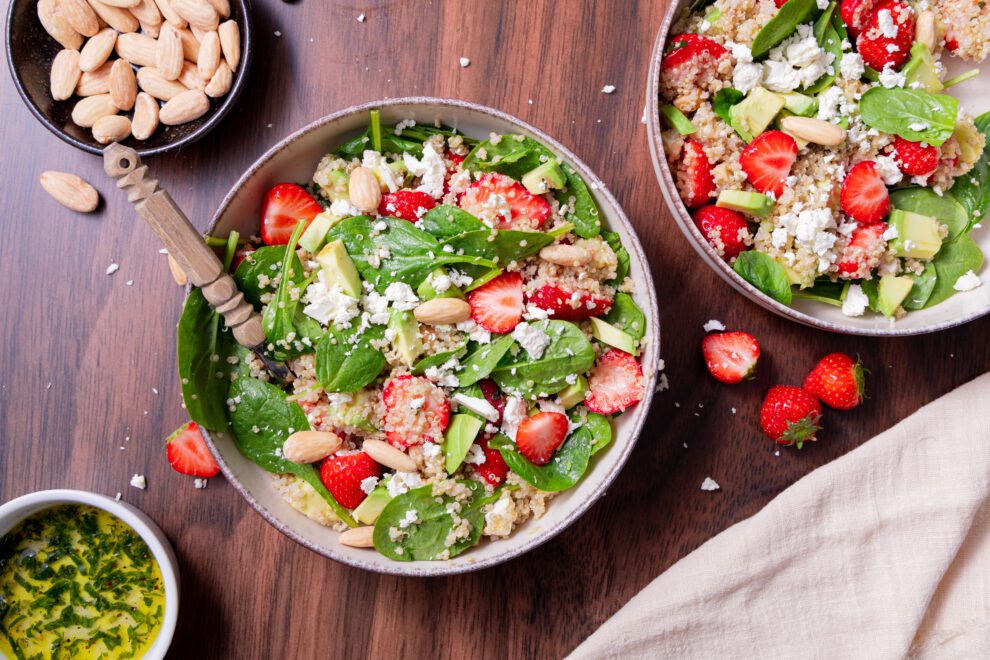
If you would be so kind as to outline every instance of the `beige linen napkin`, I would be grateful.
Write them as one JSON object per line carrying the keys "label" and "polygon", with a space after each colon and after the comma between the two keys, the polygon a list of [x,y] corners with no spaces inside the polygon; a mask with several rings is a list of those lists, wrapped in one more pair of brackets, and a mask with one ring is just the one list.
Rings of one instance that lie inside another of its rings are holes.
{"label": "beige linen napkin", "polygon": [[762,511],[713,538],[659,576],[572,653],[571,658],[905,658],[990,658],[990,374],[986,374],[923,408],[894,427],[841,458],[809,474],[775,498]]}

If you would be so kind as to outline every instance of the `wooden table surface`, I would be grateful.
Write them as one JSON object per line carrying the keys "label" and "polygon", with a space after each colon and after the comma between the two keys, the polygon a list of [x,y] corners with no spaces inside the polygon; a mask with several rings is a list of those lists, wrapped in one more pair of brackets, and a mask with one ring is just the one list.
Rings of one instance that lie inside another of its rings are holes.
{"label": "wooden table surface", "polygon": [[[667,3],[618,0],[516,0],[500,2],[400,0],[254,0],[257,55],[249,84],[231,115],[197,146],[149,161],[165,187],[201,229],[238,175],[275,140],[330,111],[378,98],[420,94],[461,98],[500,108],[554,135],[594,168],[622,203],[645,244],[659,293],[664,356],[671,387],[660,396],[631,460],[607,494],[574,526],[531,554],[499,567],[447,579],[408,579],[370,574],[329,561],[280,536],[219,477],[205,491],[169,469],[162,439],[184,421],[174,359],[174,329],[184,294],[172,281],[151,231],[137,222],[124,198],[102,175],[100,160],[61,143],[32,118],[7,75],[2,76],[0,139],[4,213],[0,247],[0,502],[39,489],[66,487],[122,495],[158,522],[174,544],[182,569],[182,605],[171,657],[291,658],[322,657],[556,657],[570,651],[658,574],[714,535],[754,513],[799,477],[841,455],[937,397],[990,367],[990,318],[924,338],[886,340],[846,337],[800,327],[746,302],[701,262],[669,217],[654,177],[641,118],[650,49]],[[852,413],[827,412],[819,442],[802,450],[776,450],[757,430],[760,396],[775,383],[798,384],[818,357],[835,349],[861,355],[869,369],[870,401]],[[756,381],[733,387],[717,385],[704,371],[697,346],[710,317],[758,336],[765,354]],[[98,214],[82,216],[62,208],[40,191],[37,176],[47,168],[76,172],[96,185],[106,202]],[[146,492],[127,485],[134,473],[147,475]],[[707,475],[722,485],[717,493],[698,488]],[[115,275],[104,274],[112,261],[121,264]]]}

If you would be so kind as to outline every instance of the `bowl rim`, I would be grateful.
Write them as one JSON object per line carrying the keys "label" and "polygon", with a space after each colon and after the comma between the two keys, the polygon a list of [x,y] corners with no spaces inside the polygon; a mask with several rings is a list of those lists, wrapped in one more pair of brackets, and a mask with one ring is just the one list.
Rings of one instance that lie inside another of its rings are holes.
{"label": "bowl rim", "polygon": [[668,166],[662,142],[659,109],[660,81],[660,66],[664,48],[675,19],[685,4],[684,0],[674,0],[666,10],[653,47],[646,86],[647,128],[648,145],[656,176],[664,199],[678,226],[694,249],[719,276],[745,297],[772,312],[804,325],[841,334],[875,337],[901,337],[927,334],[956,327],[990,314],[990,306],[953,319],[914,328],[893,327],[862,328],[826,321],[783,304],[762,292],[741,277],[717,254],[694,224],[676,191],[676,186]]}
{"label": "bowl rim", "polygon": [[178,561],[166,537],[158,526],[147,514],[128,503],[98,493],[72,489],[52,489],[27,493],[0,505],[0,535],[4,534],[14,526],[34,513],[61,504],[83,504],[104,510],[121,520],[135,531],[148,546],[160,568],[165,589],[165,608],[161,626],[157,636],[143,657],[149,660],[159,660],[164,658],[173,638],[177,622],[180,596]]}
{"label": "bowl rim", "polygon": [[[243,17],[243,26],[239,24],[241,44],[241,58],[231,88],[221,103],[202,125],[190,133],[173,142],[156,147],[134,147],[139,156],[146,157],[158,155],[170,152],[195,142],[214,129],[230,111],[240,95],[247,82],[247,74],[253,58],[250,9],[248,0],[234,0],[241,10]],[[11,0],[6,17],[5,46],[8,69],[20,97],[31,113],[45,128],[65,142],[83,151],[97,155],[102,155],[104,147],[89,144],[67,133],[53,123],[41,110],[32,99],[24,85],[15,67],[11,44],[13,33],[13,19],[15,8],[20,2],[32,2],[36,0]]]}
{"label": "bowl rim", "polygon": [[[233,474],[218,450],[209,430],[200,429],[227,480],[268,523],[299,544],[321,555],[349,566],[383,574],[419,577],[447,576],[472,572],[500,564],[527,553],[555,537],[575,522],[602,497],[624,466],[638,441],[650,411],[656,382],[660,372],[660,319],[653,277],[649,276],[644,284],[644,300],[649,327],[647,341],[650,364],[642,364],[646,386],[645,398],[637,404],[638,415],[628,433],[628,440],[621,448],[612,448],[618,452],[611,467],[604,475],[597,489],[581,502],[558,524],[526,539],[500,555],[471,562],[450,563],[439,561],[374,563],[337,554],[333,549],[314,545],[265,508]],[[268,160],[300,138],[344,117],[386,107],[409,105],[427,105],[439,109],[464,109],[477,112],[509,123],[530,133],[563,158],[580,173],[590,187],[616,211],[618,221],[634,240],[631,246],[625,246],[641,269],[649,275],[649,264],[638,236],[620,204],[598,176],[570,150],[537,128],[505,112],[486,106],[462,100],[422,96],[396,97],[357,104],[331,113],[308,124],[288,135],[262,154],[242,175],[223,198],[205,230],[211,235],[227,208],[247,183]],[[511,536],[501,543],[508,543]]]}

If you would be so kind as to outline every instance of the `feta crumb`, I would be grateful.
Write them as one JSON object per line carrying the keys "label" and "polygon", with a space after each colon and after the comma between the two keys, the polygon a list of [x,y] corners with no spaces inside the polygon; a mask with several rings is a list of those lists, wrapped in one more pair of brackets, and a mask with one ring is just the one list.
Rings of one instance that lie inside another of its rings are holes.
{"label": "feta crumb", "polygon": [[503,414],[503,419],[501,428],[502,432],[514,442],[519,424],[528,416],[528,404],[520,397],[508,397]]}
{"label": "feta crumb", "polygon": [[607,94],[612,94],[616,89],[615,85],[607,84],[601,89],[602,93]]}
{"label": "feta crumb", "polygon": [[952,287],[957,291],[963,292],[970,291],[982,285],[981,280],[972,269],[968,271],[968,272],[958,278]]}
{"label": "feta crumb", "polygon": [[366,17],[364,13],[362,13],[358,15],[357,20],[358,22],[362,23],[366,21]]}
{"label": "feta crumb", "polygon": [[713,491],[720,490],[720,485],[710,477],[706,477],[701,486],[701,490],[706,491]]}
{"label": "feta crumb", "polygon": [[726,330],[726,326],[720,321],[712,319],[708,321],[704,324],[703,328],[706,333],[716,331],[722,331]]}
{"label": "feta crumb", "polygon": [[110,275],[114,274],[119,268],[119,264],[115,263],[111,263],[106,269],[105,274]]}
{"label": "feta crumb", "polygon": [[484,452],[480,445],[476,444],[472,444],[464,460],[465,463],[473,465],[483,465],[486,461],[486,457]]}
{"label": "feta crumb", "polygon": [[146,479],[144,475],[134,474],[129,482],[131,486],[145,491],[147,484]]}
{"label": "feta crumb", "polygon": [[496,408],[483,398],[474,397],[468,396],[462,393],[455,393],[453,399],[457,404],[493,422],[498,420],[499,414]]}
{"label": "feta crumb", "polygon": [[848,316],[854,317],[863,315],[869,303],[868,298],[859,284],[852,284],[849,288],[845,299],[842,306],[842,313]]}
{"label": "feta crumb", "polygon": [[199,489],[205,489],[208,483],[208,479],[202,478],[195,478],[194,481],[194,488]]}
{"label": "feta crumb", "polygon": [[459,59],[459,63],[462,68],[464,68],[468,67],[471,63],[470,59],[466,57],[460,57]]}
{"label": "feta crumb", "polygon": [[541,329],[533,325],[526,322],[520,322],[515,328],[512,333],[512,337],[524,348],[531,359],[537,359],[541,358],[544,352],[549,345],[551,341],[548,335]]}
{"label": "feta crumb", "polygon": [[374,476],[370,476],[363,479],[360,483],[360,489],[366,494],[370,495],[372,491],[376,488],[379,482],[379,478]]}

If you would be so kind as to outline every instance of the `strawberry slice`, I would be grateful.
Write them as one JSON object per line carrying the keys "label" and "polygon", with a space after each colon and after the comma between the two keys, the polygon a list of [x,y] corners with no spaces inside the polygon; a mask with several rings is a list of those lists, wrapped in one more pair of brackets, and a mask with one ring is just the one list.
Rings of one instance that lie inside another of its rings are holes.
{"label": "strawberry slice", "polygon": [[368,496],[361,487],[361,482],[370,477],[380,478],[383,472],[382,467],[364,452],[357,452],[344,454],[335,454],[325,458],[320,467],[320,479],[337,502],[346,509],[354,509]]}
{"label": "strawberry slice", "polygon": [[536,465],[545,465],[549,463],[554,453],[563,443],[567,435],[569,427],[567,416],[559,412],[540,412],[522,421],[519,425],[516,436],[516,444],[519,451],[527,460]]}
{"label": "strawberry slice", "polygon": [[840,16],[851,36],[857,37],[871,14],[871,12],[876,0],[842,0],[840,7]]}
{"label": "strawberry slice", "polygon": [[886,186],[873,161],[864,161],[855,165],[848,173],[842,184],[840,196],[840,204],[843,211],[849,216],[863,224],[870,224],[882,221],[887,216],[889,209],[889,196]]}
{"label": "strawberry slice", "polygon": [[747,220],[741,214],[733,210],[710,205],[701,208],[694,212],[692,219],[699,230],[708,242],[724,260],[731,261],[740,253],[748,248],[746,241],[750,236]]}
{"label": "strawberry slice", "polygon": [[900,137],[896,136],[892,145],[892,154],[902,172],[907,175],[914,176],[927,176],[933,173],[937,168],[939,163],[940,151],[938,147],[910,141]]}
{"label": "strawberry slice", "polygon": [[306,225],[324,209],[300,186],[290,183],[279,183],[267,192],[261,212],[261,238],[268,245],[283,245],[288,243],[299,219],[307,220]]}
{"label": "strawberry slice", "polygon": [[524,307],[522,276],[516,272],[506,272],[469,293],[467,297],[471,310],[472,319],[479,325],[489,331],[500,334],[511,332],[521,320]]}
{"label": "strawberry slice", "polygon": [[428,211],[436,206],[436,202],[428,193],[411,190],[400,190],[394,193],[387,193],[383,195],[377,213],[382,216],[397,217],[412,222],[416,222]]}
{"label": "strawberry slice", "polygon": [[230,272],[234,273],[242,262],[256,250],[255,245],[247,244],[240,247],[235,251],[230,267]]}
{"label": "strawberry slice", "polygon": [[534,293],[528,297],[528,301],[536,307],[546,310],[551,318],[562,320],[577,321],[600,316],[608,313],[613,303],[612,299],[593,295],[584,291],[569,291],[552,284],[545,284]]}
{"label": "strawberry slice", "polygon": [[862,31],[857,40],[857,49],[866,64],[876,70],[881,71],[889,65],[896,69],[900,69],[910,56],[910,50],[914,39],[915,25],[913,10],[908,6],[897,0],[892,0],[878,5],[871,11]]}
{"label": "strawberry slice", "polygon": [[740,165],[746,174],[749,182],[761,193],[769,193],[777,197],[783,194],[785,182],[798,155],[798,148],[795,140],[790,136],[780,131],[773,130],[762,133],[740,153]]}
{"label": "strawberry slice", "polygon": [[481,219],[490,221],[497,229],[513,229],[531,231],[538,230],[551,214],[550,206],[546,199],[531,193],[520,183],[507,176],[493,172],[486,174],[471,185],[461,198],[459,204],[462,209]]}
{"label": "strawberry slice", "polygon": [[842,251],[837,262],[838,269],[841,276],[847,279],[858,279],[866,277],[878,266],[886,248],[886,242],[882,235],[886,229],[886,223],[875,223],[868,225],[861,225],[854,230],[848,243]]}
{"label": "strawberry slice", "polygon": [[716,187],[712,173],[712,167],[702,144],[694,140],[687,140],[684,144],[680,159],[675,165],[674,169],[677,188],[682,199],[688,208],[695,208],[707,203],[715,191]]}
{"label": "strawberry slice", "polygon": [[427,378],[404,374],[391,379],[385,385],[382,395],[385,410],[384,417],[384,428],[388,441],[396,447],[405,448],[428,441],[440,443],[450,419],[450,405],[444,392]]}
{"label": "strawberry slice", "polygon": [[759,344],[753,336],[745,332],[734,331],[734,332],[711,333],[702,339],[701,347],[708,370],[715,379],[726,384],[735,384],[754,377],[757,364],[760,354]]}
{"label": "strawberry slice", "polygon": [[208,478],[218,475],[219,467],[209,449],[196,422],[190,421],[178,429],[167,438],[167,458],[173,469],[182,474],[203,478]]}
{"label": "strawberry slice", "polygon": [[489,438],[483,437],[477,442],[484,452],[485,462],[475,466],[476,471],[490,484],[497,487],[503,483],[507,476],[509,469],[504,459],[499,450],[489,447]]}
{"label": "strawberry slice", "polygon": [[645,387],[641,367],[633,356],[623,351],[613,348],[600,355],[589,374],[589,392],[584,403],[590,411],[603,414],[609,414],[621,412],[631,405],[642,400],[645,394]]}
{"label": "strawberry slice", "polygon": [[665,71],[672,71],[680,68],[686,64],[691,65],[697,64],[699,60],[704,60],[703,55],[709,55],[714,61],[728,53],[726,49],[714,40],[692,33],[686,33],[672,38],[666,55],[661,63],[661,69]]}

